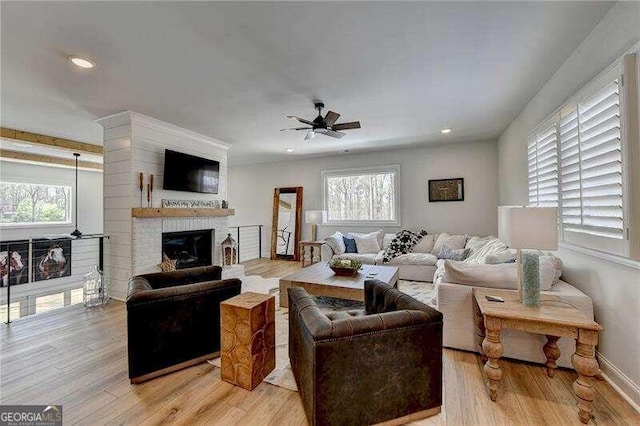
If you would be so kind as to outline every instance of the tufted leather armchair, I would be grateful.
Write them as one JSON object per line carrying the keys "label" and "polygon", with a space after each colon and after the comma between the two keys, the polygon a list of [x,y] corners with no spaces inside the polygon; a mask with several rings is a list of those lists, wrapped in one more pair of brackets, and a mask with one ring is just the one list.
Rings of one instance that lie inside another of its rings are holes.
{"label": "tufted leather armchair", "polygon": [[439,413],[442,401],[442,313],[377,280],[367,280],[365,284],[365,311],[356,311],[323,313],[303,288],[288,288],[289,308],[289,355],[292,368],[307,417],[312,425],[374,424],[394,419],[410,421]]}
{"label": "tufted leather armchair", "polygon": [[208,266],[161,273],[155,273],[137,276],[130,278],[126,303],[127,311],[129,377],[132,383],[138,383],[183,368],[200,363],[217,355],[220,350],[220,302],[239,294],[241,290],[241,281],[237,279],[221,280],[221,266]]}

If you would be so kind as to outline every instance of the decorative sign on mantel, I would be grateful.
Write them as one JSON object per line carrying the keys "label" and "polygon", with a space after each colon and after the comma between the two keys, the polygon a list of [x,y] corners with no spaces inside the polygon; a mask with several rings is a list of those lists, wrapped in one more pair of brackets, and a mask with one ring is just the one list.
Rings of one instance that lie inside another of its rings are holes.
{"label": "decorative sign on mantel", "polygon": [[221,204],[220,200],[182,200],[162,199],[162,207],[165,208],[217,208],[215,209],[221,208]]}

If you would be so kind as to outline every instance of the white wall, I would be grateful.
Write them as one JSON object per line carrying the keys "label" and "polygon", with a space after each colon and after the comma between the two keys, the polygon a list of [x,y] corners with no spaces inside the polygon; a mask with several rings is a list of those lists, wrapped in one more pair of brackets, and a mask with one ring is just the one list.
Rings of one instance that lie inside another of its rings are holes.
{"label": "white wall", "polygon": [[[504,132],[499,139],[498,145],[500,196],[500,205],[521,205],[527,203],[526,135],[539,123],[640,39],[640,2],[620,2],[615,5]],[[640,324],[637,317],[640,310],[640,266],[626,266],[606,260],[596,254],[563,247],[559,252],[565,264],[563,278],[592,297],[595,309],[596,319],[604,328],[598,350],[601,358],[601,366],[607,375],[638,404],[640,404]]]}
{"label": "white wall", "polygon": [[[402,228],[423,228],[430,232],[440,231],[481,235],[496,234],[498,189],[497,178],[497,147],[495,141],[480,141],[471,143],[443,145],[363,154],[351,154],[313,159],[297,160],[292,156],[292,161],[229,167],[229,195],[230,207],[236,209],[236,216],[230,218],[230,226],[264,224],[263,254],[268,256],[272,213],[273,191],[275,187],[303,186],[303,211],[323,209],[321,171],[327,169],[397,164],[401,166],[400,175],[401,227],[387,227],[388,232],[396,232]],[[427,181],[432,179],[464,177],[465,202],[429,203]],[[319,231],[321,237],[341,228],[322,225]],[[302,239],[310,238],[310,226],[303,223]],[[378,228],[351,228],[347,230],[371,231]]]}

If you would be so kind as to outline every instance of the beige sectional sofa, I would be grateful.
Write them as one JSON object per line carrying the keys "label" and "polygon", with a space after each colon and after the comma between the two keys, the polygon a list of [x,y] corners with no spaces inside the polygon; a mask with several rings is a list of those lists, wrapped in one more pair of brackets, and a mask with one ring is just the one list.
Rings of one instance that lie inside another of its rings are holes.
{"label": "beige sectional sofa", "polygon": [[[476,245],[472,248],[470,257],[466,261],[458,262],[440,260],[432,253],[407,253],[396,257],[387,263],[383,263],[383,255],[395,234],[384,234],[382,249],[376,253],[353,253],[337,254],[328,246],[323,247],[323,260],[328,260],[333,257],[344,258],[356,258],[367,264],[393,265],[399,268],[400,279],[429,282],[434,282],[435,296],[432,302],[443,315],[443,346],[450,348],[479,352],[479,348],[476,342],[475,309],[472,293],[473,287],[504,288],[515,288],[515,264],[505,264],[487,265],[488,259],[496,253],[509,254],[505,244],[496,239],[474,237]],[[560,279],[562,264],[560,259],[554,258],[540,263],[546,265],[547,270],[541,270],[542,284],[542,299],[547,294],[559,295],[566,302],[581,310],[588,317],[593,319],[593,304],[591,298],[576,288]],[[513,330],[503,330],[501,338],[504,345],[504,357],[544,364],[546,360],[542,348],[546,342],[545,336]],[[558,366],[571,368],[571,356],[575,351],[575,340],[562,337],[558,342],[561,355],[557,362]],[[471,238],[467,238],[465,247],[472,243]],[[474,269],[478,274],[473,275]],[[437,239],[437,234],[432,238]]]}

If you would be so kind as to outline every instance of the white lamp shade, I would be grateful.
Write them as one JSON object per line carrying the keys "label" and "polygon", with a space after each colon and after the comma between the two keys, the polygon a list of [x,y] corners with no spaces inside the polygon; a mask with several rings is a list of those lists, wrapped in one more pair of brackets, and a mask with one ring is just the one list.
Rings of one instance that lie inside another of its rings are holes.
{"label": "white lamp shade", "polygon": [[498,206],[499,226],[499,238],[512,248],[521,249],[557,250],[558,242],[557,208],[539,207],[530,207]]}
{"label": "white lamp shade", "polygon": [[325,223],[327,220],[327,212],[325,211],[306,211],[305,214],[305,222],[308,224],[316,225]]}

